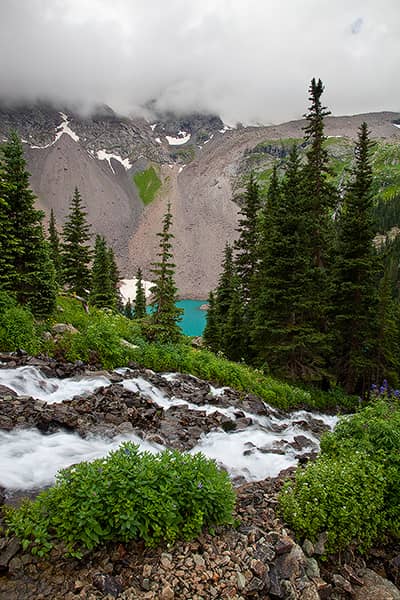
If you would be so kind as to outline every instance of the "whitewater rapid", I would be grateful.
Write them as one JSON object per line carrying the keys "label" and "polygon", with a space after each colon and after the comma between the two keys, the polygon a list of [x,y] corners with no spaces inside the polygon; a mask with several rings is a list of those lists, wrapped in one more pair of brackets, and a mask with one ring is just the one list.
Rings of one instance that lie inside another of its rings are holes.
{"label": "whitewater rapid", "polygon": [[[217,412],[234,421],[239,418],[248,420],[249,425],[229,432],[219,429],[202,434],[197,444],[191,449],[190,453],[202,452],[228,470],[232,477],[240,477],[250,481],[277,476],[281,470],[296,465],[300,454],[320,449],[318,437],[307,427],[309,421],[317,419],[332,429],[337,421],[336,417],[299,411],[283,416],[268,406],[268,416],[255,414],[241,409],[239,417],[237,406],[216,406],[206,403],[199,405],[175,396],[170,397],[161,389],[143,377],[129,377],[129,370],[121,369],[119,373],[126,377],[121,383],[126,390],[138,393],[165,410],[175,407],[181,407],[210,414]],[[83,438],[77,434],[63,431],[47,434],[31,428],[0,432],[0,486],[13,490],[27,490],[51,484],[58,470],[79,462],[104,456],[125,441],[131,441],[139,445],[142,450],[157,452],[162,450],[164,446],[143,439],[133,432],[108,438],[94,435]],[[0,385],[7,386],[20,396],[28,396],[50,403],[60,402],[76,396],[95,392],[98,388],[112,385],[106,376],[84,376],[60,379],[46,377],[34,366],[25,366],[14,369],[0,369]],[[209,394],[216,399],[223,394],[227,388],[215,388],[209,385]],[[180,378],[179,374],[169,373],[162,376],[170,382]],[[303,450],[297,448],[295,443],[299,435],[302,439]]]}

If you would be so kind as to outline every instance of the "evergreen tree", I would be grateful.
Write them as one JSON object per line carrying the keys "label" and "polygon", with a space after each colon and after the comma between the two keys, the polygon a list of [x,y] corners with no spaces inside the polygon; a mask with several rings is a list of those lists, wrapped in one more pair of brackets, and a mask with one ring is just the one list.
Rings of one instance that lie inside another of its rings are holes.
{"label": "evergreen tree", "polygon": [[144,287],[143,288],[142,272],[140,268],[138,268],[136,278],[136,291],[134,311],[135,318],[140,319],[144,318],[146,315],[146,299]]}
{"label": "evergreen tree", "polygon": [[318,346],[318,338],[310,337],[310,328],[308,323],[309,305],[309,295],[310,249],[307,224],[307,215],[304,209],[304,188],[298,148],[294,146],[290,153],[283,182],[279,182],[275,167],[269,187],[267,204],[260,234],[260,247],[259,288],[253,332],[254,345],[258,362],[268,366],[274,373],[292,379],[312,379],[320,366]]}
{"label": "evergreen tree", "polygon": [[120,275],[116,261],[114,252],[112,248],[108,246],[107,251],[108,262],[109,268],[109,272],[111,283],[112,294],[113,300],[113,305],[118,311],[122,311],[123,304],[122,299],[119,288]]}
{"label": "evergreen tree", "polygon": [[308,316],[309,332],[308,340],[313,343],[313,348],[318,351],[313,360],[313,370],[317,366],[321,373],[329,362],[332,351],[332,336],[330,332],[329,316],[332,308],[331,303],[333,288],[331,273],[331,261],[334,232],[333,216],[338,200],[337,191],[329,179],[330,172],[329,163],[329,157],[325,145],[326,138],[324,134],[324,117],[330,114],[322,105],[321,98],[324,88],[321,80],[313,79],[309,88],[311,105],[306,115],[305,140],[309,146],[306,152],[306,163],[303,169],[304,191],[304,210],[308,216],[307,222],[310,241],[310,254],[311,262],[309,296],[309,312]]}
{"label": "evergreen tree", "polygon": [[51,255],[51,259],[54,265],[56,276],[57,281],[61,281],[61,265],[60,242],[59,235],[57,230],[55,218],[53,209],[51,209],[49,224],[48,233],[48,238],[50,251]]}
{"label": "evergreen tree", "polygon": [[133,313],[132,304],[130,298],[128,298],[124,308],[124,314],[127,318],[132,319],[133,317]]}
{"label": "evergreen tree", "polygon": [[232,287],[232,281],[235,270],[232,247],[227,243],[224,250],[224,256],[222,265],[222,269],[215,295],[215,299],[217,319],[219,326],[223,330],[224,319],[225,319],[231,303]]}
{"label": "evergreen tree", "polygon": [[6,185],[0,163],[0,290],[13,290],[13,284],[16,280],[16,275],[14,263],[14,257],[17,247],[17,240],[13,230],[10,215],[10,208],[6,199],[9,186]]}
{"label": "evergreen tree", "polygon": [[378,307],[376,317],[376,325],[377,333],[372,348],[372,367],[369,379],[371,382],[382,383],[384,379],[389,380],[390,384],[397,387],[399,383],[400,357],[400,305],[393,297],[392,282],[391,278],[390,267],[387,266],[381,280],[378,292]]}
{"label": "evergreen tree", "polygon": [[114,283],[111,274],[109,255],[104,236],[96,235],[94,258],[91,276],[91,281],[92,285],[90,295],[90,300],[91,304],[99,308],[115,308],[116,304]]}
{"label": "evergreen tree", "polygon": [[87,213],[83,210],[82,200],[78,189],[76,186],[70,207],[70,212],[64,225],[63,232],[62,255],[63,283],[73,292],[82,297],[87,297],[90,289],[90,271],[89,266],[92,256],[92,249],[86,244],[90,239],[90,228],[86,220]]}
{"label": "evergreen tree", "polygon": [[203,334],[203,338],[205,343],[212,351],[217,352],[221,347],[220,333],[219,328],[217,312],[214,294],[211,290],[208,299],[208,308],[206,318],[206,325]]}
{"label": "evergreen tree", "polygon": [[164,343],[179,341],[181,334],[178,324],[183,310],[176,307],[177,295],[177,289],[174,281],[175,265],[172,261],[173,257],[171,240],[174,236],[170,231],[172,223],[172,216],[169,204],[163,219],[163,231],[157,234],[160,239],[160,251],[158,254],[161,260],[153,264],[152,272],[154,276],[155,285],[151,289],[153,296],[151,322],[154,328],[154,335],[157,340]]}
{"label": "evergreen tree", "polygon": [[235,264],[241,287],[244,304],[247,304],[253,300],[252,294],[254,285],[254,277],[256,270],[258,259],[257,252],[258,214],[260,207],[259,188],[253,172],[251,174],[247,186],[244,200],[244,204],[240,212],[241,218],[239,218],[239,237],[234,246],[236,251]]}
{"label": "evergreen tree", "polygon": [[8,214],[8,223],[5,230],[10,233],[9,248],[5,251],[11,266],[2,278],[7,287],[16,293],[18,302],[29,305],[36,316],[46,316],[55,308],[56,296],[55,274],[49,256],[48,248],[44,236],[42,224],[43,213],[34,208],[35,197],[29,186],[29,175],[27,171],[21,142],[17,134],[13,132],[6,143],[2,147],[2,163],[1,184],[2,200],[3,218]]}
{"label": "evergreen tree", "polygon": [[374,232],[372,213],[373,201],[371,192],[372,172],[369,155],[371,146],[367,124],[363,123],[360,128],[355,149],[355,163],[352,174],[352,180],[347,189],[342,206],[338,224],[338,239],[337,258],[335,268],[336,283],[335,310],[335,328],[337,336],[336,353],[338,359],[336,368],[339,381],[349,393],[365,393],[369,387],[373,355],[372,350],[376,336],[374,324],[378,302],[376,289],[377,277],[377,264],[376,253],[373,242]]}
{"label": "evergreen tree", "polygon": [[244,342],[243,329],[243,315],[244,311],[240,287],[240,280],[236,272],[231,279],[232,289],[229,308],[225,318],[225,324],[223,332],[223,349],[225,354],[230,360],[239,361],[243,358]]}
{"label": "evergreen tree", "polygon": [[240,212],[239,227],[238,229],[239,237],[235,244],[236,253],[235,260],[235,265],[239,280],[242,307],[241,311],[243,318],[242,338],[241,339],[242,357],[250,362],[252,356],[250,338],[250,332],[254,315],[255,300],[257,296],[256,273],[258,262],[258,248],[257,244],[258,224],[258,215],[260,208],[259,188],[253,173],[251,173],[246,189],[244,204]]}

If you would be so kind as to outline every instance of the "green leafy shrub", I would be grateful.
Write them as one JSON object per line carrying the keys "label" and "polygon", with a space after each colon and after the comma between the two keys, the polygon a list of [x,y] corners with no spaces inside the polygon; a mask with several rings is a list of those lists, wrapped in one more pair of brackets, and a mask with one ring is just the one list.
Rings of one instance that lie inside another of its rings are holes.
{"label": "green leafy shrub", "polygon": [[326,531],[328,536],[326,548],[327,552],[341,550],[355,540],[361,549],[367,550],[386,526],[384,503],[386,485],[383,465],[369,459],[368,455],[364,453],[349,454],[334,458],[321,457],[305,469],[297,470],[295,484],[287,482],[280,496],[280,504],[283,515],[297,534],[315,540],[321,532]]}
{"label": "green leafy shrub", "polygon": [[278,380],[266,375],[261,371],[242,364],[230,361],[206,350],[196,350],[185,344],[156,344],[155,343],[139,343],[139,348],[133,352],[133,359],[142,366],[158,371],[174,371],[189,373],[223,386],[228,386],[245,393],[252,393],[259,396],[268,403],[282,409],[290,409],[304,407],[322,410],[343,406],[347,409],[357,405],[356,399],[346,396],[339,391],[328,393],[315,390],[306,390]]}
{"label": "green leafy shrub", "polygon": [[398,399],[394,396],[387,399],[380,399],[362,409],[356,414],[342,418],[334,431],[324,436],[321,442],[321,456],[315,464],[297,472],[294,484],[287,484],[280,498],[280,502],[284,517],[297,533],[315,539],[323,530],[328,532],[328,551],[340,550],[354,540],[366,551],[374,541],[382,539],[388,534],[400,538],[400,405]]}
{"label": "green leafy shrub", "polygon": [[5,308],[6,304],[3,296],[3,306],[4,310],[0,312],[0,349],[4,351],[14,351],[21,348],[32,354],[39,351],[40,344],[36,333],[34,317],[28,309],[17,306],[12,306]]}
{"label": "green leafy shrub", "polygon": [[20,508],[6,507],[6,521],[8,526],[21,540],[25,549],[32,545],[32,552],[42,555],[49,551],[56,540],[64,543],[67,553],[80,557],[83,549],[92,549],[107,541],[120,542],[141,539],[150,547],[164,541],[171,544],[178,538],[190,539],[199,533],[204,525],[231,524],[235,496],[227,473],[218,469],[215,462],[200,454],[190,455],[168,450],[156,455],[147,452],[141,453],[138,447],[128,442],[105,458],[79,464],[59,472],[54,486],[43,492],[33,501],[26,501]]}

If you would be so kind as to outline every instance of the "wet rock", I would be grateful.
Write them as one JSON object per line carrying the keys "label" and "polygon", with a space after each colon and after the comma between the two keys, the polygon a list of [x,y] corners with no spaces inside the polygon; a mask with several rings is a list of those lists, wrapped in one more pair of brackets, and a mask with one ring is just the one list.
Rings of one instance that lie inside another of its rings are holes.
{"label": "wet rock", "polygon": [[108,574],[96,573],[93,578],[93,585],[104,594],[108,594],[116,598],[121,593],[123,588],[116,578]]}
{"label": "wet rock", "polygon": [[352,593],[353,589],[349,581],[339,574],[334,574],[332,578],[332,582],[334,586],[339,592],[343,592]]}
{"label": "wet rock", "polygon": [[3,541],[3,546],[0,545],[1,550],[0,551],[0,570],[5,570],[7,569],[12,558],[17,554],[21,547],[20,543],[16,537],[12,537],[11,539]]}
{"label": "wet rock", "polygon": [[310,540],[306,539],[304,542],[302,547],[303,551],[307,557],[311,557],[314,553],[314,546]]}
{"label": "wet rock", "polygon": [[400,600],[400,590],[390,581],[382,577],[372,570],[367,568],[358,570],[357,575],[363,580],[364,586],[354,586],[353,596],[354,600]]}
{"label": "wet rock", "polygon": [[0,384],[0,397],[6,396],[17,397],[18,395],[15,391],[8,387],[4,385]]}
{"label": "wet rock", "polygon": [[76,329],[73,325],[69,324],[62,323],[58,323],[53,325],[51,330],[53,334],[66,334],[64,333],[74,334],[79,333],[78,329]]}

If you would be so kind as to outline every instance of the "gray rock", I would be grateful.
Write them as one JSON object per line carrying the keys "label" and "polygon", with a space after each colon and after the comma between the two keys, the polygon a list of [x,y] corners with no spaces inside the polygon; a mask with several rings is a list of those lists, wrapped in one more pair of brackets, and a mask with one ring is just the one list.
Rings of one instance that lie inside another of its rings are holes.
{"label": "gray rock", "polygon": [[368,568],[358,570],[357,574],[363,581],[365,585],[354,587],[354,594],[353,596],[354,600],[400,600],[400,590],[391,582]]}
{"label": "gray rock", "polygon": [[306,559],[306,573],[309,578],[321,577],[320,576],[320,572],[318,563],[314,558],[308,557]]}
{"label": "gray rock", "polygon": [[0,555],[0,570],[6,570],[11,560],[17,553],[21,549],[21,545],[17,538],[13,537],[6,543],[5,547],[1,550]]}
{"label": "gray rock", "polygon": [[53,325],[52,330],[51,330],[53,334],[62,334],[67,333],[74,334],[79,333],[78,331],[73,325],[69,324],[62,323],[58,323]]}

